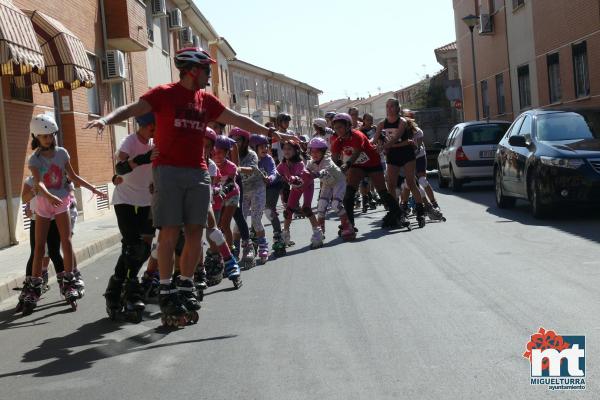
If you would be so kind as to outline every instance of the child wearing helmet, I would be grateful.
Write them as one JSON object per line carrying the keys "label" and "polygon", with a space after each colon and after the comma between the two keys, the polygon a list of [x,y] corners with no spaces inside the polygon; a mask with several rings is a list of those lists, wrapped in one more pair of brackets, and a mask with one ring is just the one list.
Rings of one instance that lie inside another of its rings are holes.
{"label": "child wearing helmet", "polygon": [[282,231],[277,209],[277,205],[282,188],[282,181],[277,171],[274,159],[269,153],[269,141],[267,137],[262,135],[252,135],[250,139],[250,144],[255,150],[259,159],[258,166],[263,175],[263,179],[266,185],[266,193],[265,214],[267,218],[271,223],[273,230],[273,250],[276,257],[286,255],[285,244],[282,237]]}
{"label": "child wearing helmet", "polygon": [[317,215],[319,224],[324,235],[325,232],[325,219],[327,208],[331,200],[331,208],[337,213],[340,218],[341,224],[341,234],[344,240],[351,240],[355,238],[355,233],[354,229],[349,222],[346,211],[343,204],[343,199],[346,189],[346,184],[345,177],[338,166],[333,162],[329,153],[325,139],[318,137],[314,137],[309,143],[308,147],[310,152],[311,158],[307,165],[307,169],[315,178],[319,178],[321,183],[318,203],[317,208]]}
{"label": "child wearing helmet", "polygon": [[[268,247],[265,236],[265,231],[262,221],[266,199],[266,188],[263,180],[263,176],[258,167],[258,155],[249,147],[250,137],[251,136],[249,132],[239,128],[233,128],[228,135],[237,142],[237,147],[239,159],[239,170],[241,174],[242,187],[241,206],[244,222],[251,215],[251,223],[259,249],[259,257],[262,263],[266,262],[268,257]],[[251,240],[242,240],[242,259],[247,270],[255,265],[254,256],[254,246]],[[235,237],[237,241],[241,236],[236,228]]]}
{"label": "child wearing helmet", "polygon": [[[276,124],[277,132],[281,134],[290,135],[294,135],[293,131],[289,130],[290,120],[291,122],[291,116],[286,113],[279,113],[276,119]],[[274,137],[272,141],[272,155],[278,165],[282,158],[281,152],[282,150],[282,142],[278,138]]]}
{"label": "child wearing helmet", "polygon": [[290,234],[290,227],[294,211],[298,209],[300,197],[303,197],[303,204],[301,210],[302,214],[309,219],[313,232],[311,240],[311,248],[314,249],[323,246],[323,234],[311,207],[314,190],[314,179],[310,172],[306,169],[301,156],[301,151],[299,145],[289,142],[285,142],[282,147],[283,161],[278,165],[277,170],[282,177],[291,187],[284,214],[285,215],[283,237],[287,245],[291,245]]}
{"label": "child wearing helmet", "polygon": [[364,177],[369,177],[383,202],[390,210],[384,218],[383,227],[407,226],[406,220],[401,212],[398,202],[388,193],[379,154],[373,145],[362,132],[352,129],[352,118],[347,114],[341,113],[334,116],[333,125],[338,137],[332,146],[332,159],[341,166],[342,171],[346,173],[347,187],[344,199],[344,204],[350,223],[354,226],[354,205],[356,192],[361,181]]}
{"label": "child wearing helmet", "polygon": [[71,240],[71,228],[69,212],[69,191],[67,183],[67,178],[102,198],[106,198],[105,194],[97,189],[75,173],[71,165],[69,153],[63,148],[56,145],[56,135],[58,131],[58,127],[53,117],[45,114],[39,114],[33,118],[30,124],[30,129],[34,153],[30,156],[28,164],[33,176],[34,185],[36,193],[36,223],[35,230],[36,238],[44,238],[35,242],[34,256],[32,268],[31,286],[24,297],[24,304],[23,313],[27,314],[33,311],[41,294],[42,278],[42,260],[45,253],[45,244],[52,218],[54,218],[60,235],[64,261],[65,273],[62,293],[71,306],[76,310],[77,301],[82,295],[77,289],[76,280],[73,273],[73,252]]}
{"label": "child wearing helmet", "polygon": [[232,139],[225,136],[218,136],[216,140],[213,152],[213,160],[218,168],[220,179],[220,185],[223,192],[222,196],[216,197],[217,208],[220,209],[219,228],[224,234],[229,247],[232,248],[233,244],[233,234],[231,228],[231,222],[234,214],[239,205],[239,188],[235,181],[238,171],[236,165],[231,161],[226,158],[236,142]]}

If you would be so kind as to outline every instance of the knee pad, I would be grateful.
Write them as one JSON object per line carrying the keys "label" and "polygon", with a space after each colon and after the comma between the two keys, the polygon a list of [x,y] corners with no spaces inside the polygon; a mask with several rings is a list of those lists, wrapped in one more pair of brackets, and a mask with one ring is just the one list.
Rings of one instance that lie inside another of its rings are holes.
{"label": "knee pad", "polygon": [[124,247],[125,254],[130,263],[134,264],[134,266],[140,266],[147,260],[151,253],[151,246],[143,240],[139,240],[138,242],[126,244]]}
{"label": "knee pad", "polygon": [[420,177],[419,177],[418,181],[419,185],[425,188],[429,187],[430,185],[426,177],[424,176]]}
{"label": "knee pad", "polygon": [[302,214],[306,217],[308,218],[313,216],[314,214],[311,207],[309,206],[307,207],[302,207]]}
{"label": "knee pad", "polygon": [[335,198],[332,201],[331,206],[332,208],[338,215],[345,214],[345,208],[343,204],[343,199]]}
{"label": "knee pad", "polygon": [[225,239],[223,233],[218,229],[215,228],[207,230],[207,237],[218,246],[221,246],[224,242],[225,244]]}

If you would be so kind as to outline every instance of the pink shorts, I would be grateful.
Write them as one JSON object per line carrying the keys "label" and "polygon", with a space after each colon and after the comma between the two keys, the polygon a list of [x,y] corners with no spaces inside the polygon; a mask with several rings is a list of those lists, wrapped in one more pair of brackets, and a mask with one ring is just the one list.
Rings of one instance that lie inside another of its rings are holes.
{"label": "pink shorts", "polygon": [[67,212],[69,208],[71,201],[70,196],[67,196],[62,199],[62,203],[57,207],[53,206],[46,197],[38,196],[36,199],[36,209],[35,211],[38,216],[48,219],[52,219],[57,215]]}

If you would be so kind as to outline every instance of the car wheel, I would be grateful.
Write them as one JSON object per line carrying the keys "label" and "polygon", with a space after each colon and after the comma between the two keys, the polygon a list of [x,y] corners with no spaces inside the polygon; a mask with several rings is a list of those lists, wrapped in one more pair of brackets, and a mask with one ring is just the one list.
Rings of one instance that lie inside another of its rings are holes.
{"label": "car wheel", "polygon": [[535,176],[532,175],[529,181],[529,196],[531,204],[532,212],[534,218],[541,219],[547,217],[550,209],[550,207],[546,205],[541,203],[539,188]]}
{"label": "car wheel", "polygon": [[447,188],[449,183],[447,179],[443,177],[441,172],[438,168],[437,178],[438,176],[438,187],[441,188]]}
{"label": "car wheel", "polygon": [[461,190],[462,186],[463,183],[461,179],[456,178],[453,171],[452,167],[450,165],[449,170],[450,174],[450,178],[449,185],[452,191],[457,192]]}
{"label": "car wheel", "polygon": [[516,199],[512,197],[505,196],[503,191],[502,184],[502,175],[500,169],[496,169],[495,178],[495,193],[496,203],[499,208],[504,209],[513,207],[516,203]]}

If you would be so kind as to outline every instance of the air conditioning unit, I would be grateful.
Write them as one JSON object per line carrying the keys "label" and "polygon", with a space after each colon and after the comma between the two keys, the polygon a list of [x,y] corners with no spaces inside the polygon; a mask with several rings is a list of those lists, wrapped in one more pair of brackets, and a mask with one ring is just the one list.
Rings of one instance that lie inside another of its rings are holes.
{"label": "air conditioning unit", "polygon": [[167,15],[166,10],[166,0],[151,0],[152,14],[153,17],[162,17]]}
{"label": "air conditioning unit", "polygon": [[186,27],[179,31],[179,40],[180,48],[188,47],[193,45],[193,35],[192,28],[190,27]]}
{"label": "air conditioning unit", "polygon": [[103,64],[103,82],[119,82],[123,81],[127,79],[127,71],[126,64],[125,55],[122,51],[116,50],[106,50],[106,58]]}
{"label": "air conditioning unit", "polygon": [[183,28],[183,26],[182,13],[180,9],[173,9],[168,11],[168,26],[169,30],[178,30]]}
{"label": "air conditioning unit", "polygon": [[193,47],[201,47],[201,41],[199,36],[197,35],[193,35]]}
{"label": "air conditioning unit", "polygon": [[479,30],[479,34],[492,34],[493,32],[493,18],[494,17],[489,14],[481,14],[480,17]]}

